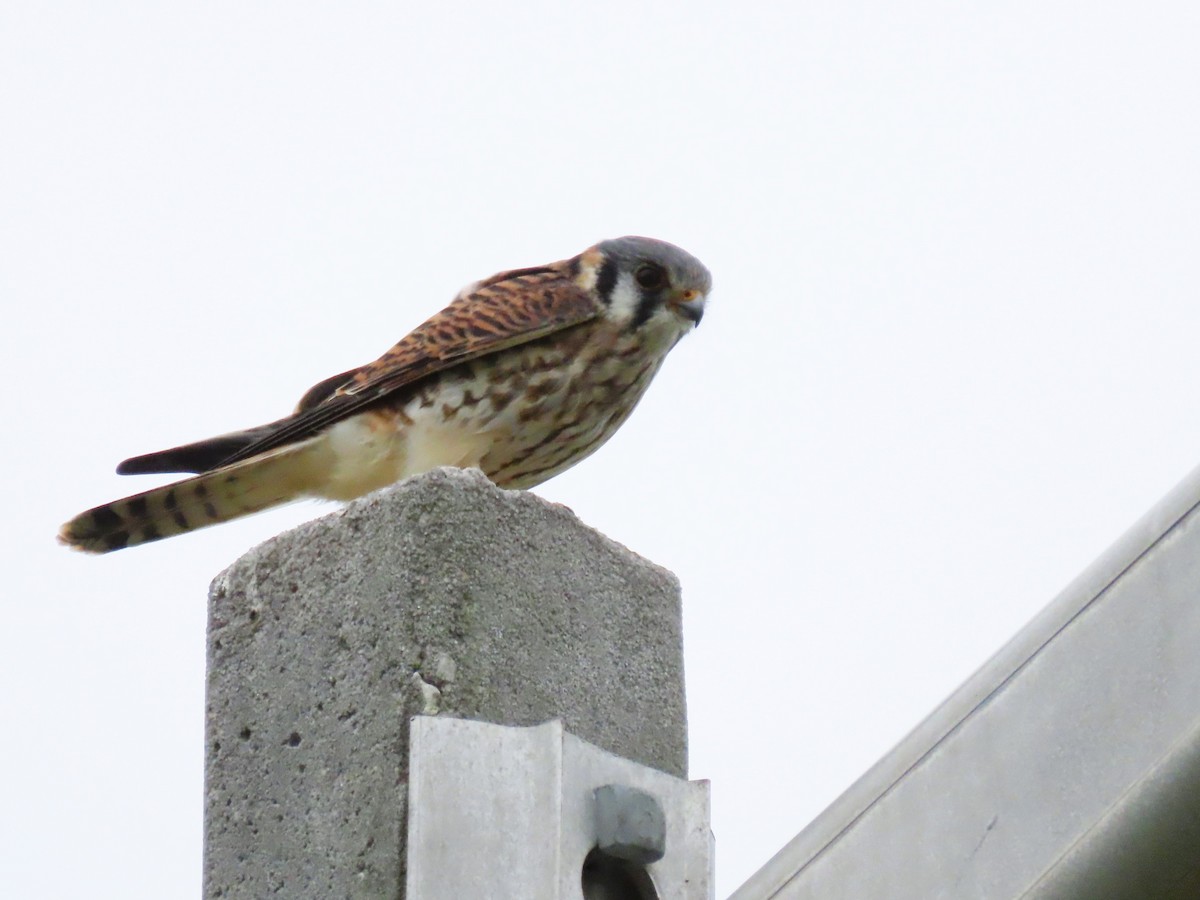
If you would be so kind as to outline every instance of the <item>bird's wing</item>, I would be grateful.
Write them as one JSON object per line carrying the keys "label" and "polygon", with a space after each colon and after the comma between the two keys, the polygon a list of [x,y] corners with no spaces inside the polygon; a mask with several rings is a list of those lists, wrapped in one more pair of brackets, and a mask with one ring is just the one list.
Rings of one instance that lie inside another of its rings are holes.
{"label": "bird's wing", "polygon": [[356,371],[338,391],[345,396],[376,398],[449,366],[528,342],[594,318],[600,312],[600,304],[572,280],[564,263],[553,266],[504,272],[466,288],[448,307],[418,327],[374,362]]}
{"label": "bird's wing", "polygon": [[574,282],[567,262],[549,266],[503,272],[465,288],[446,308],[415,329],[374,362],[322,381],[307,392],[294,415],[269,425],[127,460],[117,468],[122,474],[180,471],[180,460],[190,463],[183,471],[207,471],[245,460],[270,450],[305,439],[393,393],[446,368],[545,336],[595,318],[600,308],[597,301]]}

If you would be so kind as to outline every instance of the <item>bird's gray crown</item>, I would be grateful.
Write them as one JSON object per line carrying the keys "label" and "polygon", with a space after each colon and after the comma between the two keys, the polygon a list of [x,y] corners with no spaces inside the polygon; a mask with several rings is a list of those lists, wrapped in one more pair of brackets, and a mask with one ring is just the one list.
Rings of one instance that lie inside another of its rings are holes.
{"label": "bird's gray crown", "polygon": [[600,242],[596,247],[608,259],[614,260],[622,271],[629,271],[646,262],[656,263],[672,274],[672,282],[678,287],[691,287],[705,295],[711,290],[711,275],[706,267],[696,258],[682,249],[665,241],[639,236],[625,236]]}

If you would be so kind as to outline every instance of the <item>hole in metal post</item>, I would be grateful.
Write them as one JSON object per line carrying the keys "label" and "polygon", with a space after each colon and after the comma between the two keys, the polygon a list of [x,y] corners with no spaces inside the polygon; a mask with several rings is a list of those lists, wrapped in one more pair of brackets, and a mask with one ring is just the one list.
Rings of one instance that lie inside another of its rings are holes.
{"label": "hole in metal post", "polygon": [[658,900],[659,896],[644,866],[609,856],[594,848],[584,861],[581,876],[582,893],[585,900]]}

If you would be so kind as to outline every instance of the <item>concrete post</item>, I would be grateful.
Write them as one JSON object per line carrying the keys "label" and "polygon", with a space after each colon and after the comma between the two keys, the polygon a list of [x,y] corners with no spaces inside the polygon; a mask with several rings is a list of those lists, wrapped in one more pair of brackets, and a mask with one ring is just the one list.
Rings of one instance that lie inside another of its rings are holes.
{"label": "concrete post", "polygon": [[525,726],[561,718],[565,730],[605,750],[677,776],[686,776],[686,743],[679,590],[675,577],[584,526],[567,510],[523,493],[499,491],[478,473],[444,469],[406,482],[268,541],[244,556],[214,581],[210,596],[204,891],[205,897],[403,897],[409,718],[416,713],[437,714]]}

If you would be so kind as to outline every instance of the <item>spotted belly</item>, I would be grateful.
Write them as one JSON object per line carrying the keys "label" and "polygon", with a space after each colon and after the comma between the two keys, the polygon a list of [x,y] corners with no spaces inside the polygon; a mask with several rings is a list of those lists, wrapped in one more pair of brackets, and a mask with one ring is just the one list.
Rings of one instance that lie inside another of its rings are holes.
{"label": "spotted belly", "polygon": [[318,496],[342,500],[360,496],[404,478],[439,466],[478,467],[499,486],[516,489],[530,488],[567,469],[599,448],[626,421],[660,366],[670,346],[659,348],[626,334],[614,333],[605,340],[579,330],[447,369],[415,386],[413,391],[391,403],[332,426],[314,457],[326,470]]}
{"label": "spotted belly", "polygon": [[623,424],[643,395],[662,360],[643,360],[638,368],[595,366],[546,396],[530,402],[518,413],[517,422],[503,429],[480,462],[480,467],[496,484],[511,488],[526,488],[534,486],[565,470],[594,452]]}
{"label": "spotted belly", "polygon": [[[644,393],[663,358],[642,353],[641,348],[612,346],[606,352],[572,353],[573,348],[551,347],[472,364],[467,370],[447,378],[432,392],[439,417],[469,442],[471,436],[486,437],[486,445],[475,464],[498,485],[510,488],[530,488],[569,468],[601,446],[628,417]],[[418,399],[412,416],[419,421],[421,406],[429,397]]]}

